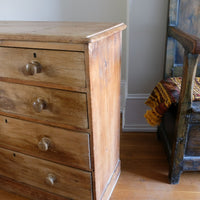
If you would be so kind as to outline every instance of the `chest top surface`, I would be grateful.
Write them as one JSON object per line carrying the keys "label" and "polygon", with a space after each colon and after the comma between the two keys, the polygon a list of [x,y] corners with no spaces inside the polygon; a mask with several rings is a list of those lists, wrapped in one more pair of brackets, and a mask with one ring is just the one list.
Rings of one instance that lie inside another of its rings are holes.
{"label": "chest top surface", "polygon": [[114,33],[122,30],[126,28],[126,25],[122,23],[108,23],[86,22],[46,22],[42,21],[38,22],[34,21],[30,22],[26,21],[0,21],[0,40],[4,40],[33,41],[56,42],[81,43],[87,43],[94,42],[100,39],[108,36]]}

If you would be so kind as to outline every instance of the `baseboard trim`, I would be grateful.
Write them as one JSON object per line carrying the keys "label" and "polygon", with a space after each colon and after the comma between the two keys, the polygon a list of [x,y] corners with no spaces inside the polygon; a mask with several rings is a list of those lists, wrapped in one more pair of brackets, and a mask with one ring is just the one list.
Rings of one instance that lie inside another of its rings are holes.
{"label": "baseboard trim", "polygon": [[123,129],[122,127],[123,132],[155,132],[157,131],[157,127],[152,127],[148,125],[144,124],[127,124],[129,125],[124,125]]}
{"label": "baseboard trim", "polygon": [[123,115],[122,128],[123,132],[155,132],[157,131],[157,127],[152,127],[149,125],[144,117],[144,115],[147,109],[151,109],[145,105],[145,102],[149,96],[149,93],[144,93],[142,94],[128,94],[128,96],[126,98],[126,105],[124,110],[123,111]]}
{"label": "baseboard trim", "polygon": [[101,198],[99,199],[104,200],[109,200],[117,183],[121,172],[121,161],[119,160],[113,173],[109,181],[108,182],[107,186]]}
{"label": "baseboard trim", "polygon": [[140,93],[138,94],[128,94],[126,98],[127,99],[136,99],[143,100],[147,100],[147,98],[148,98],[150,94],[148,93]]}

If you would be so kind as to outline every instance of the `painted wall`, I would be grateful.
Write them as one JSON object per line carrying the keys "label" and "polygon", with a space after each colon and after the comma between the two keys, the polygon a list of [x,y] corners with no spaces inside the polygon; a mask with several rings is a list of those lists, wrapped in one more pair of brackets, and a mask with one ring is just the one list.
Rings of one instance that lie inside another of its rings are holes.
{"label": "painted wall", "polygon": [[[126,18],[127,12],[126,13],[127,5],[127,0],[13,0],[0,0],[0,20],[14,20],[37,21],[88,21],[111,22],[126,22]],[[126,39],[126,35],[124,32],[123,39],[122,64],[122,80],[126,79],[126,45],[125,47]]]}
{"label": "painted wall", "polygon": [[130,16],[129,20],[130,40],[130,45],[129,47],[131,56],[129,56],[128,85],[128,94],[143,93],[147,93],[151,92],[152,88],[161,78],[163,74],[163,70],[165,47],[164,49],[165,43],[166,26],[167,16],[167,8],[168,4],[167,0],[132,0]]}
{"label": "painted wall", "polygon": [[128,21],[129,30],[128,34],[129,42],[128,69],[127,73],[128,81],[128,87],[124,111],[123,120],[123,129],[126,131],[154,131],[157,129],[149,127],[144,117],[144,112],[145,114],[147,108],[144,104],[145,101],[157,82],[162,79],[164,62],[165,48],[166,26],[167,20],[168,0],[130,0],[129,4]]}

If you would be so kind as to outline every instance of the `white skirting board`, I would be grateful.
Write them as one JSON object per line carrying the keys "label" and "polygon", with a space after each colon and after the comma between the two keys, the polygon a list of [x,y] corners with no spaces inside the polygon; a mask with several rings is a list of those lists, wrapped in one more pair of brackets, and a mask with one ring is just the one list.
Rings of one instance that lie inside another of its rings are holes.
{"label": "white skirting board", "polygon": [[146,101],[149,95],[150,94],[129,94],[125,100],[125,106],[122,113],[123,117],[122,126],[122,130],[125,132],[155,132],[157,131],[157,127],[152,127],[149,125],[144,117],[144,115],[147,109],[151,109],[149,107],[145,105],[145,101]]}

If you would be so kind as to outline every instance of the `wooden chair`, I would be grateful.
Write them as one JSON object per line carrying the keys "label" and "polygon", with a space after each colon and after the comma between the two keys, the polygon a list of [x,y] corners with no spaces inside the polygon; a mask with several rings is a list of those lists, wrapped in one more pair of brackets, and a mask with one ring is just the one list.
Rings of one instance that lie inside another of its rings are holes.
{"label": "wooden chair", "polygon": [[172,105],[164,115],[161,123],[158,129],[158,136],[161,137],[164,142],[170,165],[169,174],[169,179],[171,184],[178,184],[180,176],[183,171],[200,171],[200,102],[192,102],[192,95],[194,80],[197,70],[197,76],[200,75],[198,67],[198,60],[200,52],[200,39],[197,37],[200,36],[200,0],[170,0],[169,5],[169,15],[168,38],[166,52],[166,62],[164,76],[165,79],[169,77],[178,76],[182,76],[182,85],[178,105]]}

